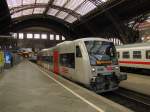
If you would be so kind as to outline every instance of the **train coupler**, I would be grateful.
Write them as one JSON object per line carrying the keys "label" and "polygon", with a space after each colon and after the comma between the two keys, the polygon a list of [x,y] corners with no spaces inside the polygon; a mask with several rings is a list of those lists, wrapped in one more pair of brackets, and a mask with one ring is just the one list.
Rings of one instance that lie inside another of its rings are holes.
{"label": "train coupler", "polygon": [[119,77],[118,75],[118,79],[119,81],[126,80],[127,80],[127,73],[120,73]]}

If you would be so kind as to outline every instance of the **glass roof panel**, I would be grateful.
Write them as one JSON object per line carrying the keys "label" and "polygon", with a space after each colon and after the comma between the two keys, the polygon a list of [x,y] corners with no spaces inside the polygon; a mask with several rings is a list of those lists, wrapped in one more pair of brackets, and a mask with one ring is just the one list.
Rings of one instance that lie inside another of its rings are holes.
{"label": "glass roof panel", "polygon": [[[98,3],[99,5],[109,0],[6,0],[10,9],[11,14],[14,14],[10,16],[13,18],[25,15],[36,14],[43,14],[45,10],[47,14],[47,15],[56,16],[56,17],[61,19],[65,19],[66,22],[72,23],[82,16],[86,15],[88,13],[96,8],[96,6]],[[28,5],[30,6],[23,6],[24,8],[19,8],[22,9],[20,12],[14,12],[16,11],[18,6],[22,6],[22,5]],[[52,7],[50,4],[48,5],[49,1],[50,2],[53,1],[52,3]],[[34,7],[33,4],[38,4],[38,5]],[[16,7],[15,10],[11,9],[11,8]],[[48,12],[47,9],[45,8],[49,8]],[[30,4],[32,4],[31,8],[30,5]],[[41,3],[41,7],[40,5]],[[95,5],[93,4],[97,4]],[[24,9],[26,10],[22,10]],[[27,7],[27,10],[26,8]]]}
{"label": "glass roof panel", "polygon": [[[35,2],[35,0],[23,0],[23,6],[24,5],[34,4]],[[22,1],[22,0],[21,0],[21,1]]]}
{"label": "glass roof panel", "polygon": [[47,13],[49,15],[55,16],[55,15],[59,10],[51,8],[50,8]]}
{"label": "glass roof panel", "polygon": [[37,14],[42,14],[44,12],[45,8],[34,8],[34,12],[32,13]]}
{"label": "glass roof panel", "polygon": [[62,11],[56,16],[59,18],[63,19],[69,14],[67,13],[63,11]]}
{"label": "glass roof panel", "polygon": [[20,6],[22,3],[22,1],[20,0],[7,0],[8,6],[10,8]]}
{"label": "glass roof panel", "polygon": [[36,0],[36,3],[48,3],[50,1],[48,0]]}
{"label": "glass roof panel", "polygon": [[107,0],[92,0],[90,1],[96,4],[97,5],[99,5],[104,4],[102,3],[109,1]]}
{"label": "glass roof panel", "polygon": [[53,5],[59,6],[63,6],[68,0],[54,0]]}
{"label": "glass roof panel", "polygon": [[16,18],[22,16],[22,11],[15,13],[12,15],[11,16],[12,18]]}
{"label": "glass roof panel", "polygon": [[33,10],[34,9],[26,9],[28,10],[23,10],[23,15],[28,15],[32,14]]}
{"label": "glass roof panel", "polygon": [[81,5],[81,6],[76,12],[82,15],[82,16],[88,13],[96,8],[96,7],[92,2],[88,1],[87,2]]}
{"label": "glass roof panel", "polygon": [[70,22],[68,23],[72,23],[76,21],[78,19],[71,15],[67,17],[65,21]]}
{"label": "glass roof panel", "polygon": [[109,1],[107,0],[100,0],[103,2]]}
{"label": "glass roof panel", "polygon": [[73,10],[77,7],[86,0],[70,0],[66,6],[65,7],[65,8],[72,9]]}

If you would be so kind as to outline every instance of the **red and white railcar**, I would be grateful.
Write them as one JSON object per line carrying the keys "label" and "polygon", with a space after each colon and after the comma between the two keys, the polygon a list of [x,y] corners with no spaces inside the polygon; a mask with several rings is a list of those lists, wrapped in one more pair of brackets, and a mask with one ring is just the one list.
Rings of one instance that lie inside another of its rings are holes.
{"label": "red and white railcar", "polygon": [[80,39],[72,41],[66,41],[57,45],[54,47],[47,49],[45,49],[38,53],[38,64],[48,69],[69,79],[82,84],[88,87],[93,89],[97,92],[102,92],[111,91],[117,89],[120,81],[126,79],[126,74],[121,74],[120,71],[117,58],[116,51],[114,44],[108,40],[100,38],[83,38],[85,39]]}

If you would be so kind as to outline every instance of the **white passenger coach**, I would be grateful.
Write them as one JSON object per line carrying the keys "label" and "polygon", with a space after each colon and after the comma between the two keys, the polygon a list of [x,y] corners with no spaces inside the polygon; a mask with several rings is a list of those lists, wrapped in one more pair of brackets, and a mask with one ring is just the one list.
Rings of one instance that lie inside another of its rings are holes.
{"label": "white passenger coach", "polygon": [[115,47],[117,48],[117,52],[120,66],[122,67],[137,68],[146,69],[150,70],[150,42],[145,42],[147,43],[142,43],[134,44],[119,46]]}

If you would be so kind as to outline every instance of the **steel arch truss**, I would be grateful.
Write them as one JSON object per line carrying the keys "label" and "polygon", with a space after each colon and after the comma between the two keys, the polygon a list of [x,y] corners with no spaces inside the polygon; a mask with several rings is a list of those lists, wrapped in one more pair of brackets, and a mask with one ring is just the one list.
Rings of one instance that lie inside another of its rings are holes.
{"label": "steel arch truss", "polygon": [[[113,1],[111,0],[45,0],[41,1],[37,0],[7,0],[7,3],[9,7],[12,18],[16,18],[21,16],[21,17],[25,15],[31,15],[35,14],[34,11],[34,10],[38,8],[38,10],[43,10],[40,13],[40,14],[45,15],[50,15],[63,20],[67,22],[72,23],[76,21],[76,20],[80,20],[82,16],[83,16],[95,9],[100,5],[96,4],[98,2],[96,1],[101,1],[102,4],[108,1]],[[19,14],[20,11],[21,13],[25,12],[29,14]],[[29,13],[28,10],[31,9],[32,11],[32,13]],[[51,12],[54,14],[49,14],[50,10],[54,10]],[[17,12],[18,14],[16,14]]]}
{"label": "steel arch truss", "polygon": [[[39,8],[43,8],[47,7],[47,4],[31,4],[29,5],[25,5],[17,7],[14,7],[10,9],[10,14],[12,15],[18,12],[29,9]],[[62,7],[61,7],[54,5],[49,5],[50,8],[52,8],[56,9],[60,11],[63,11],[79,19],[81,16],[81,15],[72,10]],[[44,13],[46,14],[47,10],[46,12],[47,8]]]}

